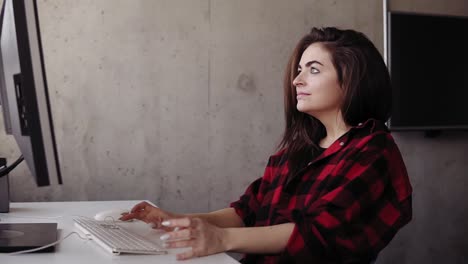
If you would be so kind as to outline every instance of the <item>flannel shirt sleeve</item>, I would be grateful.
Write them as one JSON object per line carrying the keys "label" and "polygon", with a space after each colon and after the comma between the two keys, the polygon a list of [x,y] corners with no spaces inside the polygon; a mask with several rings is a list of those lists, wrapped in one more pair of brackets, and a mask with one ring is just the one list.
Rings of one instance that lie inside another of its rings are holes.
{"label": "flannel shirt sleeve", "polygon": [[383,249],[391,240],[399,229],[410,221],[412,212],[411,203],[411,187],[401,155],[393,140],[389,134],[382,134],[374,137],[351,160],[347,160],[349,169],[336,177],[343,177],[338,186],[333,188],[318,199],[302,210],[294,210],[288,213],[289,220],[295,223],[295,227],[291,235],[284,253],[284,259],[302,264],[301,260],[328,259],[334,259],[340,263],[359,263],[375,259],[379,251]]}
{"label": "flannel shirt sleeve", "polygon": [[231,203],[230,207],[234,208],[236,212],[241,218],[243,221],[245,226],[248,227],[254,226],[257,216],[256,214],[261,205],[268,186],[271,181],[272,173],[274,169],[272,163],[272,157],[270,157],[267,165],[265,169],[263,177],[257,179],[248,186],[244,194],[236,201]]}

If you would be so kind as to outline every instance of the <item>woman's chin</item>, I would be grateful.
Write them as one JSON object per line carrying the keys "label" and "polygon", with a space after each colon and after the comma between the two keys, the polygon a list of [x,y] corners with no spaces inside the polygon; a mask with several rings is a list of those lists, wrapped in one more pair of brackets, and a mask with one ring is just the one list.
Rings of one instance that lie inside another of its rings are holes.
{"label": "woman's chin", "polygon": [[317,111],[317,109],[309,107],[303,106],[305,105],[298,104],[296,107],[296,108],[298,111],[303,113],[306,114],[313,116],[316,116],[313,114],[321,111]]}
{"label": "woman's chin", "polygon": [[305,113],[309,111],[307,110],[311,110],[309,108],[299,102],[296,107],[299,112],[302,112]]}

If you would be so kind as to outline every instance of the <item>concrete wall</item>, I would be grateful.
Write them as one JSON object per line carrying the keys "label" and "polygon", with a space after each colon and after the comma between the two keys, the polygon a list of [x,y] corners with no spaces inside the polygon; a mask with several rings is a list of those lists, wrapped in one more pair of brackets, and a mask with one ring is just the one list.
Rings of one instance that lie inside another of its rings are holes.
{"label": "concrete wall", "polygon": [[[283,129],[282,94],[282,76],[287,59],[297,40],[313,26],[333,25],[362,31],[383,50],[382,1],[368,0],[339,1],[319,0],[312,1],[250,0],[222,1],[202,0],[192,1],[170,0],[85,0],[41,0],[39,7],[47,72],[61,165],[65,185],[36,188],[24,163],[11,174],[12,200],[19,201],[148,199],[175,212],[209,211],[225,207],[240,195],[251,181],[261,176],[268,157],[275,149]],[[463,202],[464,191],[468,189],[468,133],[447,133],[436,139],[426,139],[419,133],[396,133],[395,137],[403,153],[414,187],[414,219],[379,257],[378,263],[463,263],[467,262],[468,208]],[[468,3],[463,0],[439,1],[401,0],[391,2],[391,9],[445,14],[468,15]],[[0,155],[12,160],[20,155],[15,142],[0,129]]]}
{"label": "concrete wall", "polygon": [[[328,1],[240,1],[108,0],[94,1],[38,1],[46,64],[64,185],[36,189],[25,165],[11,174],[13,200],[18,201],[41,200],[78,200],[149,199],[164,207],[179,211],[206,211],[224,207],[239,196],[250,182],[261,175],[269,155],[274,151],[283,129],[282,78],[287,59],[298,39],[314,25],[335,25],[361,29],[382,47],[381,5],[374,0],[339,3]],[[2,136],[2,154],[12,159],[19,154],[12,139]]]}

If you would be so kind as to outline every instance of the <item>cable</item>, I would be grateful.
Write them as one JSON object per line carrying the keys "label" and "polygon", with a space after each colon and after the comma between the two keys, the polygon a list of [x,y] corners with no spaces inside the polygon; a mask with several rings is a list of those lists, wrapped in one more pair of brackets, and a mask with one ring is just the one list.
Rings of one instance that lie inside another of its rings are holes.
{"label": "cable", "polygon": [[6,254],[10,256],[17,255],[21,254],[34,252],[39,251],[46,248],[57,245],[70,236],[74,234],[76,234],[80,239],[85,240],[93,240],[89,237],[83,237],[77,232],[72,232],[70,233],[64,237],[54,242],[47,245],[32,249],[14,252],[8,254]]}
{"label": "cable", "polygon": [[0,170],[0,178],[9,174],[14,168],[21,163],[24,159],[23,155],[21,155],[13,164],[9,166],[5,166],[1,169]]}

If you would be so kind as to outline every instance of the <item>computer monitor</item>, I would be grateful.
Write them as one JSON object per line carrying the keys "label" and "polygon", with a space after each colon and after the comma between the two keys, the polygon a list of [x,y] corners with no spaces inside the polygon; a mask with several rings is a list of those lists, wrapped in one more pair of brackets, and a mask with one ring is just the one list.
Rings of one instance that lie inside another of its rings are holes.
{"label": "computer monitor", "polygon": [[[37,4],[35,0],[4,0],[0,17],[0,91],[2,110],[4,117],[6,133],[13,135],[22,154],[20,161],[24,158],[38,186],[43,186],[62,183],[53,127],[51,109],[48,95],[47,84],[39,27]],[[49,244],[58,238],[57,223],[13,223],[0,223],[0,252],[8,252],[31,249]],[[8,176],[3,175],[19,163],[15,162],[11,167],[5,166],[0,168],[0,212],[9,212],[9,197]],[[53,251],[55,247],[48,247],[42,251]],[[4,159],[0,157],[0,163],[5,163]]]}
{"label": "computer monitor", "polygon": [[[53,126],[41,41],[38,16],[37,4],[35,0],[4,0],[1,11],[0,34],[1,44],[0,51],[0,95],[6,133],[13,135],[35,181],[38,186],[44,186],[62,183]],[[8,192],[7,182],[7,177],[0,177],[0,212],[9,211],[9,200],[8,195],[1,191],[2,186]]]}

